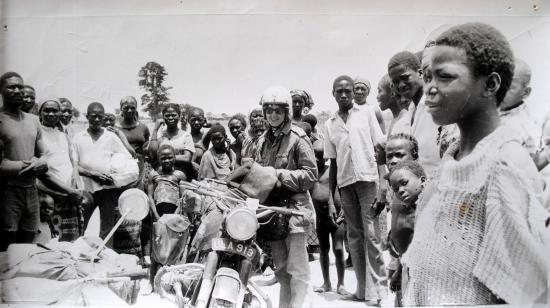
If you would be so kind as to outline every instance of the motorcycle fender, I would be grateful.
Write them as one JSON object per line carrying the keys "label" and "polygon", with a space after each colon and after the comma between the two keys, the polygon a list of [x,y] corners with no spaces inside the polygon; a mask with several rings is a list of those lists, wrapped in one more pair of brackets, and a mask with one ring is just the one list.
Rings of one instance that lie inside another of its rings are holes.
{"label": "motorcycle fender", "polygon": [[238,301],[239,294],[241,293],[241,283],[238,272],[230,268],[222,267],[218,269],[216,274],[215,283],[214,289],[212,293],[212,299],[221,299],[236,304]]}

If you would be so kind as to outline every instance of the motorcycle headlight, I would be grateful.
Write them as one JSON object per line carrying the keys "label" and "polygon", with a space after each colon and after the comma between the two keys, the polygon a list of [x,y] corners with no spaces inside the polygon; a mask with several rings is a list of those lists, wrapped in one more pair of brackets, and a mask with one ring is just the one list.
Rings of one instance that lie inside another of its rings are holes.
{"label": "motorcycle headlight", "polygon": [[249,239],[253,237],[257,230],[258,226],[258,222],[255,214],[251,211],[247,209],[243,208],[239,208],[231,211],[226,217],[226,221],[225,221],[227,233],[235,240],[244,241]]}

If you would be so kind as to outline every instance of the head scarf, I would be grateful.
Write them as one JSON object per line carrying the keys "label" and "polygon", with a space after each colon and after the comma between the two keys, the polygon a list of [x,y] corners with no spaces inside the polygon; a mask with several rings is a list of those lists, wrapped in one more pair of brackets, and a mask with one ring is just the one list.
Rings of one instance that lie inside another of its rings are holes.
{"label": "head scarf", "polygon": [[357,76],[354,80],[354,87],[357,84],[364,84],[367,88],[370,93],[371,87],[371,85],[369,81],[365,78]]}
{"label": "head scarf", "polygon": [[[41,122],[42,122],[42,116],[41,112],[43,107],[46,102],[53,102],[57,103],[58,106],[61,111],[61,103],[58,98],[54,97],[49,97],[41,99],[37,105],[38,109],[38,115]],[[63,131],[63,129],[59,120],[56,126],[56,127],[62,131]]]}
{"label": "head scarf", "polygon": [[[250,109],[249,116],[249,123],[248,133],[251,138],[256,138],[256,131],[263,129],[263,130],[267,129],[267,124],[265,119],[263,116],[263,109],[261,106],[255,106]],[[259,118],[254,118],[254,120],[251,116],[253,112],[259,112],[259,114],[263,117]]]}

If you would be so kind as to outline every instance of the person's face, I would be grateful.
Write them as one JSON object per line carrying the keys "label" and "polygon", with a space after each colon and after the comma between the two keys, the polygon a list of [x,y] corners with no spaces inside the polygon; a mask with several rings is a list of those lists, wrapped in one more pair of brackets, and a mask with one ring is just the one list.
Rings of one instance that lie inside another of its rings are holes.
{"label": "person's face", "polygon": [[520,73],[516,70],[510,87],[505,96],[499,107],[504,110],[508,109],[508,108],[512,107],[522,101],[528,96],[530,92],[530,88],[526,80],[526,76]]}
{"label": "person's face", "polygon": [[24,87],[23,92],[23,103],[21,107],[21,110],[25,112],[29,112],[33,107],[36,104],[35,99],[36,95],[34,90],[30,88],[26,87]]}
{"label": "person's face", "polygon": [[385,147],[386,157],[386,162],[389,170],[391,171],[399,162],[407,160],[414,160],[412,153],[412,144],[409,140],[401,139],[392,139],[387,142]]}
{"label": "person's face", "polygon": [[296,116],[301,116],[305,105],[305,103],[302,97],[297,95],[292,97],[292,105],[293,115]]}
{"label": "person's face", "polygon": [[89,123],[89,128],[95,131],[99,130],[102,126],[104,121],[105,116],[104,115],[104,109],[98,106],[94,106],[86,116]]}
{"label": "person's face", "polygon": [[59,104],[55,102],[50,101],[46,101],[48,102],[45,102],[41,109],[41,114],[40,114],[42,121],[44,125],[49,127],[53,127],[59,123],[61,113]]}
{"label": "person's face", "polygon": [[431,48],[423,62],[424,92],[426,96],[425,100],[425,104],[434,121],[438,125],[445,125],[460,122],[462,119],[478,112],[482,104],[477,104],[476,101],[480,98],[485,87],[482,78],[475,78],[469,66],[469,62],[464,51],[456,47],[442,46],[435,46]]}
{"label": "person's face", "polygon": [[391,95],[391,90],[388,84],[380,83],[377,89],[378,89],[377,100],[379,102],[379,106],[382,111],[386,110],[390,107],[392,102],[395,98]]}
{"label": "person's face", "polygon": [[211,134],[211,139],[213,147],[216,151],[221,151],[225,150],[226,142],[227,137],[223,133],[219,132],[218,132]]}
{"label": "person's face", "polygon": [[278,127],[282,124],[285,119],[285,114],[286,112],[284,107],[275,105],[269,105],[271,106],[267,106],[264,110],[265,110],[266,119],[268,123],[271,127]]}
{"label": "person's face", "polygon": [[167,108],[163,114],[163,118],[168,128],[169,127],[174,127],[178,125],[180,117],[176,110],[172,108]]}
{"label": "person's face", "polygon": [[234,119],[230,121],[228,125],[231,135],[236,139],[238,136],[243,130],[243,126],[241,122],[242,121],[236,120],[238,119]]}
{"label": "person's face", "polygon": [[189,122],[191,129],[196,132],[201,130],[205,122],[205,119],[203,114],[199,112],[192,112],[190,115]]}
{"label": "person's face", "polygon": [[133,120],[135,119],[136,111],[136,105],[132,103],[123,103],[123,105],[121,109],[122,117],[125,119]]}
{"label": "person's face", "polygon": [[159,159],[161,166],[164,170],[172,170],[175,164],[176,159],[173,151],[169,149],[163,149],[159,154]]}
{"label": "person's face", "polygon": [[394,90],[400,95],[408,99],[412,99],[415,94],[422,88],[422,81],[419,72],[400,64],[391,68],[388,72],[388,74],[394,87]]}
{"label": "person's face", "polygon": [[354,99],[356,103],[363,103],[365,102],[367,97],[369,94],[369,90],[367,86],[365,84],[361,83],[357,83],[354,87]]}
{"label": "person's face", "polygon": [[353,100],[352,102],[353,94],[353,85],[347,80],[340,80],[336,85],[333,90],[333,94],[339,106],[339,110],[350,110],[353,106]]}
{"label": "person's face", "polygon": [[54,208],[54,204],[53,199],[49,196],[45,196],[40,198],[40,221],[42,222],[46,222],[51,220],[51,216],[53,215]]}
{"label": "person's face", "polygon": [[407,204],[413,204],[417,199],[422,190],[424,179],[420,178],[413,174],[409,169],[402,168],[392,173],[389,180],[392,189],[395,193],[398,199]]}
{"label": "person's face", "polygon": [[251,112],[250,117],[250,126],[252,130],[254,135],[259,136],[265,131],[266,127],[265,118],[264,120],[263,114],[261,110],[255,110]]}
{"label": "person's face", "polygon": [[113,127],[115,126],[116,118],[115,116],[107,115],[104,117],[104,121],[103,126],[106,127]]}
{"label": "person's face", "polygon": [[6,79],[3,87],[1,90],[3,101],[4,104],[13,107],[19,107],[23,105],[24,98],[24,94],[23,90],[24,84],[22,79],[14,76]]}
{"label": "person's face", "polygon": [[64,125],[68,125],[70,122],[73,116],[72,105],[67,103],[62,103],[61,106],[61,115],[60,119],[62,124]]}

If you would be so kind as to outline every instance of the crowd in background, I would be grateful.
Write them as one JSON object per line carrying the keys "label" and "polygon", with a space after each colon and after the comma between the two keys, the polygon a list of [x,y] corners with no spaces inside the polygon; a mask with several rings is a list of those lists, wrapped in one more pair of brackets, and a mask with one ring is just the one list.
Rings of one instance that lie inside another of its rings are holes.
{"label": "crowd in background", "polygon": [[[401,51],[388,58],[387,73],[377,81],[377,104],[370,98],[371,84],[366,78],[343,75],[335,78],[331,89],[337,110],[325,123],[318,123],[312,111],[314,104],[311,95],[304,89],[289,90],[280,86],[269,87],[247,115],[237,114],[230,118],[227,129],[221,123],[207,123],[203,109],[167,103],[152,130],[139,121],[137,100],[129,95],[120,100],[120,117],[105,112],[103,104],[92,101],[86,109],[87,128],[77,132],[71,121],[72,103],[66,98],[42,98],[35,103],[36,91],[13,71],[0,76],[0,89],[4,105],[0,113],[0,252],[13,243],[48,242],[53,236],[68,242],[82,236],[96,207],[100,214],[100,237],[104,238],[121,215],[117,207],[118,197],[128,188],[140,188],[151,198],[156,217],[176,211],[182,182],[207,179],[226,180],[237,167],[253,163],[274,168],[280,193],[288,197],[288,207],[302,210],[306,216],[290,218],[288,236],[282,240],[261,242],[270,255],[280,289],[280,307],[303,307],[309,291],[328,292],[333,290],[329,273],[329,254],[332,246],[338,278],[335,291],[347,300],[379,305],[393,291],[396,305],[476,304],[546,302],[549,268],[548,193],[542,171],[550,160],[548,124],[536,128],[528,111],[531,71],[526,61],[515,58],[509,44],[499,31],[485,24],[471,23],[452,27],[430,41],[422,52]],[[124,222],[107,245],[117,251],[142,257],[150,255],[151,215],[141,222]],[[311,287],[307,244],[315,233],[320,249],[320,266],[324,277],[319,286]],[[347,249],[358,287],[351,293],[344,287],[345,250]],[[385,250],[391,256],[388,264]]]}

